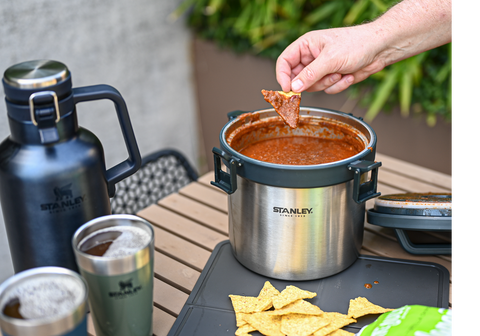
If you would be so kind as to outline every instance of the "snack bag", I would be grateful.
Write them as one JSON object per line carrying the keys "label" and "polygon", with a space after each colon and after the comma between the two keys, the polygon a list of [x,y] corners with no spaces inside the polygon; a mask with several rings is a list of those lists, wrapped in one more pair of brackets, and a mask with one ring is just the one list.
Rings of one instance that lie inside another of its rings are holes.
{"label": "snack bag", "polygon": [[355,336],[448,336],[452,336],[452,314],[451,310],[440,308],[417,305],[408,305],[383,314],[373,323],[362,328]]}

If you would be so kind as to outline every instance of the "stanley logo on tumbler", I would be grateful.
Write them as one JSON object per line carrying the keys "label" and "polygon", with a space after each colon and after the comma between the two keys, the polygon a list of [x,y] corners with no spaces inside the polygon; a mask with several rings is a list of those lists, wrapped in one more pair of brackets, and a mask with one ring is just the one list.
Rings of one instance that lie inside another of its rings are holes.
{"label": "stanley logo on tumbler", "polygon": [[117,299],[120,299],[135,295],[142,289],[142,285],[134,286],[132,283],[132,279],[129,279],[125,281],[121,281],[118,283],[119,287],[119,291],[113,291],[108,293],[109,297]]}

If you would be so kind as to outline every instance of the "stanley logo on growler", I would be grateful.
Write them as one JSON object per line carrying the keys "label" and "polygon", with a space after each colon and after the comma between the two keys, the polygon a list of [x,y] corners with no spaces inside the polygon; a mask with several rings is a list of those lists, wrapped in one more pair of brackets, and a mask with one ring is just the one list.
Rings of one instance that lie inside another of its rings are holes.
{"label": "stanley logo on growler", "polygon": [[76,197],[74,197],[71,188],[71,183],[61,187],[56,187],[52,190],[55,196],[55,202],[49,203],[45,203],[40,205],[42,211],[50,211],[51,213],[55,213],[69,210],[77,207],[85,201],[85,195]]}

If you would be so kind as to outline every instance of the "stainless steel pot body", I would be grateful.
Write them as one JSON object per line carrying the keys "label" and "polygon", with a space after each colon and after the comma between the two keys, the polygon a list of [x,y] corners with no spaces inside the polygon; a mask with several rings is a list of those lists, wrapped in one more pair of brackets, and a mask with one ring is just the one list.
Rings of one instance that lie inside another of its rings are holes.
{"label": "stainless steel pot body", "polygon": [[[241,154],[239,148],[249,141],[256,141],[265,134],[269,137],[273,132],[264,132],[264,125],[280,135],[290,131],[276,121],[277,116],[273,109],[256,111],[233,119],[223,127],[220,137],[221,149],[214,148],[215,170],[215,181],[211,183],[228,193],[229,237],[235,256],[244,266],[260,274],[274,278],[288,280],[308,280],[326,277],[340,272],[353,264],[359,255],[363,240],[365,201],[381,194],[376,191],[379,163],[375,161],[376,134],[363,120],[341,112],[316,108],[301,108],[299,120],[306,124],[294,130],[295,134],[330,138],[333,132],[323,122],[331,123],[334,130],[337,125],[347,128],[364,143],[365,149],[353,157],[339,161],[323,164],[298,166],[267,163],[253,159]],[[242,131],[251,125],[255,126],[252,133]],[[241,134],[239,142],[235,134]]]}
{"label": "stainless steel pot body", "polygon": [[343,270],[355,262],[360,253],[363,237],[365,203],[356,203],[352,197],[353,181],[332,186],[316,188],[281,188],[261,184],[238,177],[237,191],[229,196],[229,236],[236,258],[246,267],[260,274],[280,279],[293,280],[307,280],[327,277]]}

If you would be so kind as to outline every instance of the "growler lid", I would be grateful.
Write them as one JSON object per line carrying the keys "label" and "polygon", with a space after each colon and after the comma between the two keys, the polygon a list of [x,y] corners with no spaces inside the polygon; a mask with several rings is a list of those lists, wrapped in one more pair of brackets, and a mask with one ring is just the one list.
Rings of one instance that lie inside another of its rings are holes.
{"label": "growler lid", "polygon": [[5,71],[4,76],[5,83],[11,86],[22,89],[29,89],[49,87],[67,79],[70,73],[67,67],[61,62],[49,60],[36,60],[20,63],[12,66]]}
{"label": "growler lid", "polygon": [[54,91],[60,100],[71,93],[71,75],[69,70],[66,65],[60,62],[52,60],[33,60],[16,64],[10,67],[4,72],[3,83],[5,94],[9,101],[22,104],[27,104],[31,94],[41,91]]}

